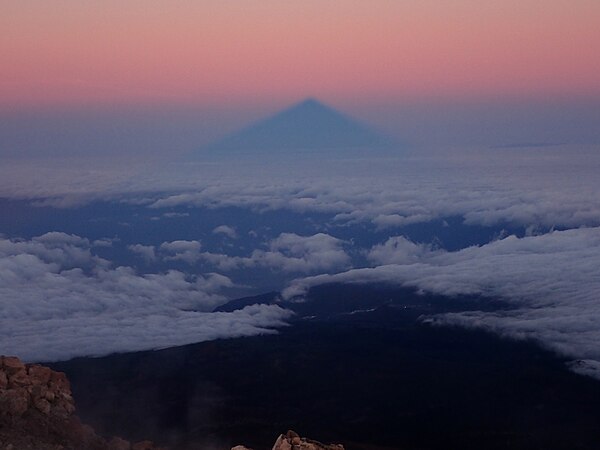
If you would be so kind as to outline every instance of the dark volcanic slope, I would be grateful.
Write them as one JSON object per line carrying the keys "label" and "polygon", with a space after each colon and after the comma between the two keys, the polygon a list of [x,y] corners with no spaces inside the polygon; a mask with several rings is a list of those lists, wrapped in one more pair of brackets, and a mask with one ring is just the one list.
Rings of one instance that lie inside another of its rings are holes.
{"label": "dark volcanic slope", "polygon": [[[270,447],[273,435],[291,427],[322,441],[343,442],[349,448],[474,449],[594,449],[600,441],[600,383],[568,372],[560,359],[530,343],[505,340],[481,331],[432,327],[416,321],[420,314],[448,310],[448,300],[436,297],[421,298],[410,291],[378,288],[328,286],[312,293],[317,318],[299,320],[279,335],[217,341],[158,351],[113,356],[97,359],[79,359],[53,366],[68,373],[81,417],[99,430],[133,439],[143,436],[181,448],[190,448],[195,443],[227,445],[243,442],[257,449]],[[369,304],[370,312],[348,314],[361,295]],[[458,304],[463,308],[478,307],[477,299],[466,299]],[[310,302],[299,315],[309,316]],[[340,307],[336,299],[347,301],[347,308]]]}

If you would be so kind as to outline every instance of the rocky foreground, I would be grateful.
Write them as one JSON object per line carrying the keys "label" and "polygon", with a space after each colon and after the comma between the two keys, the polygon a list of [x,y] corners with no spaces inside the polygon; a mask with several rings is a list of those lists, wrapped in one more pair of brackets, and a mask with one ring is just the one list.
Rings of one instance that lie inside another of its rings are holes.
{"label": "rocky foreground", "polygon": [[[17,357],[0,356],[0,450],[162,450],[149,440],[133,443],[118,437],[107,438],[97,435],[91,427],[82,423],[75,414],[75,404],[71,393],[70,384],[65,374],[37,364],[24,364]],[[273,450],[344,450],[344,446],[337,444],[327,445],[301,437],[293,431],[289,431],[284,435],[280,435],[273,446]],[[242,446],[236,446],[231,450],[252,450]]]}
{"label": "rocky foreground", "polygon": [[[296,433],[290,430],[284,435],[279,436],[274,445],[272,450],[344,450],[343,446],[339,444],[332,444],[328,445],[312,440],[306,438],[302,438]],[[232,448],[231,450],[253,450],[241,445]]]}

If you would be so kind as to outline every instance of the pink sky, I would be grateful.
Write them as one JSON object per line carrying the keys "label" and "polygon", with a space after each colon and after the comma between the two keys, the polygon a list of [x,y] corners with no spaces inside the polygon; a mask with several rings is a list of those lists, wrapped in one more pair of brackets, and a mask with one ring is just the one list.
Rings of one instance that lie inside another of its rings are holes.
{"label": "pink sky", "polygon": [[439,98],[481,99],[503,97],[600,96],[600,0],[304,0],[300,1],[268,0],[131,0],[127,1],[35,0],[4,0],[0,20],[0,106],[4,109],[62,105],[129,104],[236,104],[292,101],[309,95],[336,102],[367,99],[400,101]]}

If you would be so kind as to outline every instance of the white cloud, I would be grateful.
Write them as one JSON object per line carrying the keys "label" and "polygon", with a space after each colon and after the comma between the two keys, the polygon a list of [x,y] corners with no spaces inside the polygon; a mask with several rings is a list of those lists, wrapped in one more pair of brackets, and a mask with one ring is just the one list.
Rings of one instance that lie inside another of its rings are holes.
{"label": "white cloud", "polygon": [[176,240],[178,241],[164,242],[160,245],[159,250],[163,255],[163,259],[168,261],[171,260],[180,260],[192,265],[196,263],[201,257],[201,243],[197,241]]}
{"label": "white cloud", "polygon": [[200,255],[203,260],[223,270],[229,270],[253,267],[263,267],[276,271],[306,273],[312,273],[322,271],[340,270],[349,267],[351,261],[349,255],[343,250],[343,241],[322,232],[311,236],[302,236],[292,233],[282,233],[276,238],[269,242],[267,250],[255,249],[249,257],[231,256],[206,252]]}
{"label": "white cloud", "polygon": [[162,216],[166,218],[176,218],[189,217],[189,213],[184,213],[170,212],[166,212],[168,213],[164,213]]}
{"label": "white cloud", "polygon": [[417,223],[425,222],[433,220],[437,218],[437,215],[431,211],[428,211],[424,213],[416,213],[404,215],[398,214],[380,214],[374,217],[372,221],[377,227],[377,229],[381,230],[394,227],[399,227]]}
{"label": "white cloud", "polygon": [[[508,223],[525,226],[560,227],[600,226],[600,198],[597,194],[599,188],[600,154],[597,147],[559,146],[541,151],[472,151],[448,149],[444,152],[389,159],[256,162],[256,166],[233,162],[209,164],[160,164],[152,172],[146,167],[132,178],[129,165],[120,162],[111,166],[77,167],[73,161],[7,161],[0,168],[0,197],[35,199],[38,204],[70,207],[101,199],[112,199],[155,208],[171,208],[177,206],[199,206],[211,208],[233,206],[251,208],[258,211],[278,209],[335,215],[339,224],[351,221],[372,222],[380,229],[416,223],[451,216],[462,216],[468,224],[493,225]],[[168,210],[163,217],[178,214]]]}
{"label": "white cloud", "polygon": [[93,257],[90,251],[90,245],[88,240],[78,236],[57,232],[50,232],[32,239],[28,241],[24,240],[14,240],[0,239],[0,256],[5,257],[17,257],[25,254],[38,257],[49,263],[55,263],[67,268],[78,267],[88,267],[92,264],[101,264],[104,262],[99,258]]}
{"label": "white cloud", "polygon": [[143,259],[148,263],[156,261],[156,256],[155,247],[153,246],[138,244],[130,245],[129,244],[128,249],[135,254]]}
{"label": "white cloud", "polygon": [[190,276],[178,271],[156,274],[138,274],[130,267],[111,267],[110,263],[91,254],[87,240],[71,235],[51,233],[28,241],[0,239],[0,347],[4,353],[15,354],[27,360],[53,360],[85,355],[99,355],[113,352],[149,349],[196,342],[211,339],[267,333],[284,324],[291,313],[276,306],[256,306],[232,313],[210,313],[214,307],[226,301],[221,291],[234,285],[228,277],[218,274]]}
{"label": "white cloud", "polygon": [[345,268],[350,265],[350,258],[342,248],[343,241],[324,233],[319,233],[312,236],[302,236],[292,233],[282,233],[280,236],[270,242],[268,251],[254,250],[252,257],[258,264],[288,272],[311,272]]}
{"label": "white cloud", "polygon": [[[561,227],[596,226],[600,224],[600,201],[592,190],[600,188],[600,183],[587,177],[580,183],[561,186],[542,186],[534,186],[530,192],[520,179],[480,185],[468,176],[458,185],[443,186],[450,180],[423,180],[408,176],[398,180],[384,178],[376,182],[366,183],[362,180],[318,179],[281,186],[277,185],[256,187],[251,180],[227,183],[184,193],[169,195],[157,199],[149,207],[162,208],[177,206],[220,207],[234,206],[251,208],[257,211],[284,209],[302,213],[326,213],[333,214],[337,223],[342,224],[350,222],[371,222],[379,229],[415,224],[451,216],[459,216],[464,218],[465,223],[473,225],[494,225],[507,223],[523,226]],[[311,194],[312,198],[302,197],[304,184],[312,183],[319,191]]]}
{"label": "white cloud", "polygon": [[231,239],[237,239],[238,236],[236,231],[235,228],[227,225],[220,225],[213,229],[212,233],[215,234],[222,234],[230,238]]}
{"label": "white cloud", "polygon": [[48,232],[40,236],[32,238],[34,242],[39,242],[43,243],[47,246],[56,246],[60,247],[65,244],[76,246],[80,245],[89,246],[89,240],[72,234],[68,234],[63,232]]}
{"label": "white cloud", "polygon": [[416,244],[401,236],[396,236],[388,239],[385,243],[374,246],[367,254],[367,259],[371,262],[378,265],[389,264],[403,264],[416,263],[421,258],[432,251],[431,246],[424,244]]}
{"label": "white cloud", "polygon": [[155,261],[160,258],[165,261],[182,261],[194,266],[202,257],[201,244],[199,241],[175,240],[177,241],[164,242],[157,248],[151,245],[134,244],[127,246],[129,250],[149,263]]}
{"label": "white cloud", "polygon": [[102,239],[98,239],[93,241],[92,244],[93,247],[112,247],[114,242],[117,239],[113,239],[103,238]]}
{"label": "white cloud", "polygon": [[249,257],[230,256],[225,254],[221,254],[208,252],[203,252],[201,255],[203,261],[216,267],[218,270],[229,271],[243,268],[256,267],[256,262],[253,258]]}

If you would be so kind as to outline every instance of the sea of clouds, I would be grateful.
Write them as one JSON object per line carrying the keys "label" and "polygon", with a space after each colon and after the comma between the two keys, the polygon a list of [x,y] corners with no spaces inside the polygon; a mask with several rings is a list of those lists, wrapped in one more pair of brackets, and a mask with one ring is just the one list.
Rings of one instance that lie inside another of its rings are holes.
{"label": "sea of clouds", "polygon": [[402,237],[393,237],[371,249],[368,255],[374,267],[353,269],[335,274],[324,274],[297,279],[282,292],[285,299],[305,295],[310,287],[328,283],[382,283],[415,288],[419,290],[448,296],[448,302],[458,295],[480,295],[490,298],[499,298],[511,303],[514,308],[492,312],[474,311],[446,314],[427,318],[429,322],[484,328],[513,338],[534,339],[561,354],[581,360],[600,361],[600,271],[600,227],[555,231],[542,235],[519,238],[511,236],[480,246],[469,247],[458,251],[450,252],[411,242]]}
{"label": "sea of clouds", "polygon": [[51,232],[29,240],[0,239],[0,347],[4,353],[18,355],[26,360],[43,361],[62,359],[85,355],[101,355],[109,353],[167,347],[220,338],[244,336],[274,332],[274,328],[284,326],[291,313],[277,306],[255,305],[230,313],[212,313],[213,308],[227,300],[222,291],[234,284],[228,277],[215,273],[192,275],[173,270],[159,274],[140,274],[130,267],[115,267],[108,261],[93,255],[90,250],[96,244],[78,236],[55,232]]}
{"label": "sea of clouds", "polygon": [[[478,294],[511,302],[513,309],[494,312],[471,311],[427,318],[435,323],[482,327],[507,336],[536,339],[545,346],[579,361],[571,367],[582,373],[596,375],[600,353],[596,344],[600,338],[600,187],[600,152],[598,148],[558,148],[448,152],[392,159],[255,162],[242,164],[164,163],[159,167],[151,164],[74,165],[57,162],[17,161],[0,168],[0,196],[71,209],[98,199],[142,205],[163,214],[181,214],[181,208],[237,206],[259,213],[268,210],[289,210],[308,215],[326,212],[337,227],[366,222],[380,231],[392,230],[384,240],[368,248],[352,248],[353,243],[336,238],[334,232],[302,236],[290,232],[277,235],[245,256],[208,252],[199,240],[166,241],[158,245],[131,244],[128,251],[145,261],[177,261],[192,265],[200,261],[211,266],[211,272],[199,274],[178,270],[145,274],[94,256],[93,247],[110,243],[89,241],[84,237],[52,232],[26,241],[15,237],[0,239],[0,347],[30,360],[63,359],[74,356],[163,347],[212,339],[273,332],[290,318],[290,313],[277,306],[255,306],[233,313],[211,313],[213,308],[227,300],[227,289],[236,284],[227,274],[233,269],[256,268],[285,272],[297,278],[282,292],[286,298],[301,296],[312,286],[328,282],[396,284],[445,295]],[[393,227],[458,216],[465,224],[526,227],[525,237],[501,236],[487,244],[449,252],[428,243],[415,243],[393,233]],[[236,239],[235,223],[216,228],[214,234]],[[365,255],[365,267],[352,267],[351,251]]]}

